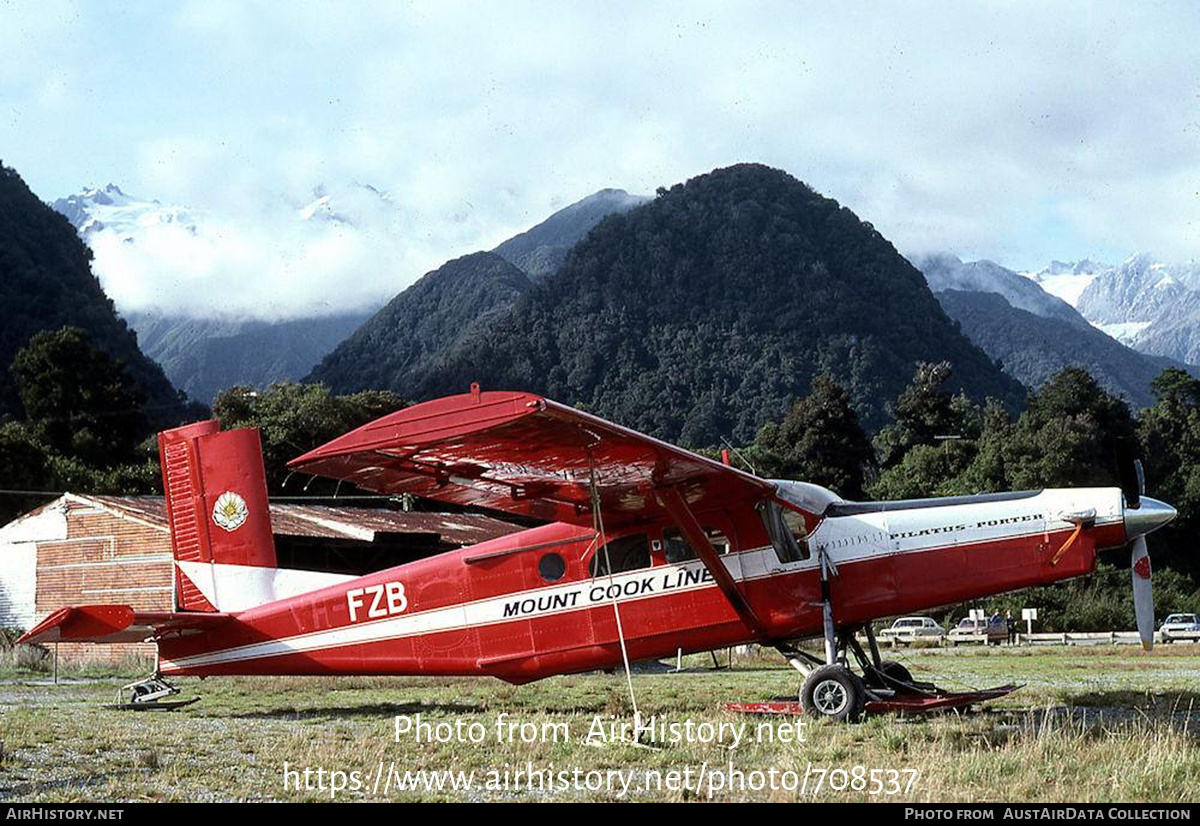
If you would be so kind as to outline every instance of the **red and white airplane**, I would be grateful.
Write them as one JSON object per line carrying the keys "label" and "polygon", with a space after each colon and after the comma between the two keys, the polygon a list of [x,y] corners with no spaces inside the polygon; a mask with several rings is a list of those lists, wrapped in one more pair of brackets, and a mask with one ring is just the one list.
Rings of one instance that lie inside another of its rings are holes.
{"label": "red and white airplane", "polygon": [[[176,569],[176,611],[146,614],[124,605],[91,605],[58,609],[23,637],[22,642],[155,640],[159,658],[154,678],[131,687],[133,705],[175,692],[161,678],[174,675],[480,675],[519,684],[554,675],[612,668],[633,661],[749,643],[777,646],[805,676],[799,700],[808,713],[852,720],[864,710],[961,704],[1005,692],[953,696],[912,678],[902,666],[882,660],[870,632],[871,621],[1076,577],[1095,570],[1096,550],[1131,545],[1139,630],[1148,648],[1154,635],[1145,535],[1175,518],[1171,506],[1118,488],[1059,489],[895,502],[857,503],[810,483],[762,479],[533,394],[472,392],[416,405],[363,426],[290,462],[294,470],[351,482],[368,490],[492,509],[545,522],[542,526],[356,578],[277,568],[258,433],[252,430],[222,432],[212,420],[164,432],[159,441]],[[794,642],[822,636],[825,657],[803,653]],[[870,651],[863,651],[855,633],[866,633]]]}

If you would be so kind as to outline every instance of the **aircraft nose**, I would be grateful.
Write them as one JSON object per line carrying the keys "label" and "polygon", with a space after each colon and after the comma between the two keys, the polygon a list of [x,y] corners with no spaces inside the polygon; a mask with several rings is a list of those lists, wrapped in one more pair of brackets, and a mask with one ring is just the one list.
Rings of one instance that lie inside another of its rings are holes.
{"label": "aircraft nose", "polygon": [[1137,537],[1146,535],[1171,522],[1177,515],[1177,510],[1168,504],[1142,495],[1138,508],[1124,507],[1124,522],[1127,539],[1131,540]]}

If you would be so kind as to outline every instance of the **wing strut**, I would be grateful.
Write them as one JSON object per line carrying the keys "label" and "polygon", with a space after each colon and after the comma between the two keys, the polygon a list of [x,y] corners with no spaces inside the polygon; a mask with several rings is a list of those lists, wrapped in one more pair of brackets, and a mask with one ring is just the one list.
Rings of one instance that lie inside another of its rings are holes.
{"label": "wing strut", "polygon": [[764,626],[738,588],[736,583],[682,496],[675,487],[664,487],[657,490],[659,500],[714,578],[722,592],[741,620],[765,643],[771,639]]}

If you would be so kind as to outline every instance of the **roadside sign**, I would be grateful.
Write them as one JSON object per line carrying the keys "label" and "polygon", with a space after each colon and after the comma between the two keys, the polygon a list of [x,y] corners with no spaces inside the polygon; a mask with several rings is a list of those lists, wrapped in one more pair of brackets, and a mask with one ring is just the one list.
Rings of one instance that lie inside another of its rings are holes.
{"label": "roadside sign", "polygon": [[1022,608],[1022,619],[1026,621],[1027,629],[1027,634],[1032,635],[1032,622],[1037,619],[1038,609],[1034,608]]}

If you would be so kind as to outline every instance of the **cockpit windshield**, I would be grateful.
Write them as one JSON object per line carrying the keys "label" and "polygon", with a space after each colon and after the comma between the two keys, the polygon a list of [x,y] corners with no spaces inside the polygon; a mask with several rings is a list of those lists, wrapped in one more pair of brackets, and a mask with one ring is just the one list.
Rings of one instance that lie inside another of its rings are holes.
{"label": "cockpit windshield", "polygon": [[804,515],[773,500],[763,500],[758,504],[757,508],[772,544],[780,561],[784,563],[795,562],[808,559],[810,555],[807,539],[807,530]]}

